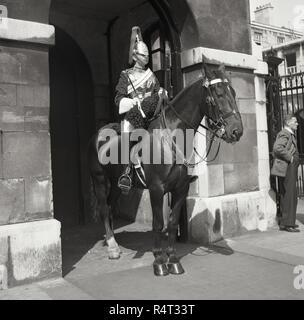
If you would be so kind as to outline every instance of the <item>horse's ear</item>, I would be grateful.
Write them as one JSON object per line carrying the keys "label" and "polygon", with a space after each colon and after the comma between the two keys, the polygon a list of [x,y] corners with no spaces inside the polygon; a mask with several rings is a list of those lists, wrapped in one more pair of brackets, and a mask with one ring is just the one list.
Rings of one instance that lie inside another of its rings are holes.
{"label": "horse's ear", "polygon": [[203,78],[210,79],[212,78],[212,75],[208,67],[205,62],[205,58],[203,54],[202,56],[202,70],[201,68],[202,76]]}
{"label": "horse's ear", "polygon": [[218,69],[221,73],[225,74],[225,65],[222,63],[221,63]]}

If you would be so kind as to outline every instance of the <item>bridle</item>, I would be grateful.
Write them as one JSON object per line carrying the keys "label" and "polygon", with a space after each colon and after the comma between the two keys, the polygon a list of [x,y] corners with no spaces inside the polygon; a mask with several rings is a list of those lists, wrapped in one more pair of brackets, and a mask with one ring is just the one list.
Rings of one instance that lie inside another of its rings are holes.
{"label": "bridle", "polygon": [[[214,111],[216,108],[219,114],[218,119],[214,120],[210,115],[211,114],[206,115],[208,124],[208,128],[204,126],[205,129],[209,131],[217,137],[222,138],[225,133],[225,128],[227,124],[226,119],[227,119],[232,116],[239,115],[239,111],[234,108],[233,110],[225,114],[223,114],[219,107],[216,103],[212,92],[211,87],[217,84],[218,83],[222,83],[227,85],[227,89],[230,91],[231,95],[233,95],[231,91],[229,82],[227,79],[215,78],[217,79],[209,80],[207,79],[203,85],[206,89],[208,93],[208,95],[206,99],[207,104],[209,108],[209,113],[211,112],[215,113]],[[201,123],[200,126],[202,126]]]}
{"label": "bridle", "polygon": [[[214,98],[211,88],[218,83],[222,83],[226,84],[228,89],[232,95],[228,79],[217,78],[212,80],[206,79],[202,86],[206,89],[208,94],[206,98],[206,102],[209,108],[209,114],[210,110],[214,112],[216,108],[219,114],[218,119],[214,120],[210,115],[206,115],[208,124],[208,127],[200,123],[199,126],[205,129],[211,133],[210,143],[207,151],[205,156],[203,158],[199,153],[194,146],[194,152],[198,155],[200,159],[198,162],[191,164],[188,160],[184,158],[184,165],[187,167],[193,167],[203,162],[210,162],[215,160],[220,150],[221,142],[219,142],[218,148],[216,154],[212,160],[206,160],[211,150],[212,145],[216,138],[222,138],[226,131],[225,129],[227,125],[226,119],[232,116],[240,115],[239,111],[235,108],[230,112],[223,114],[220,108],[217,104]],[[179,119],[189,127],[202,135],[204,135],[199,131],[197,131],[195,127],[181,116],[175,109],[172,104],[173,103],[168,102],[167,104],[176,116]],[[168,128],[165,114],[165,110],[163,107],[161,110],[161,116],[162,122],[165,128]],[[175,150],[180,150],[176,144],[172,138],[172,142],[175,146]]]}

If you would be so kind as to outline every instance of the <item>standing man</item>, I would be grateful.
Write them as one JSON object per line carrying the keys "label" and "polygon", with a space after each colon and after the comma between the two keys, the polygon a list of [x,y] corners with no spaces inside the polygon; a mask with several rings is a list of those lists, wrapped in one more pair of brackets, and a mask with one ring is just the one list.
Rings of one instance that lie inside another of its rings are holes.
{"label": "standing man", "polygon": [[285,126],[278,134],[273,148],[274,158],[283,161],[282,167],[287,167],[285,177],[279,176],[280,203],[281,217],[279,221],[279,227],[281,231],[294,232],[300,232],[297,225],[295,224],[296,220],[297,200],[297,192],[296,185],[299,162],[299,156],[295,134],[298,126],[297,118],[293,115],[285,115],[284,122]]}

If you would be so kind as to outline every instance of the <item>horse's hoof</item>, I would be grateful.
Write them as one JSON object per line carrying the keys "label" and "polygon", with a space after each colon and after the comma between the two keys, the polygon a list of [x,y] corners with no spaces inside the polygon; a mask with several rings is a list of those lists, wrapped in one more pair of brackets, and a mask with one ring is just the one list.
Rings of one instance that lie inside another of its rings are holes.
{"label": "horse's hoof", "polygon": [[116,260],[120,258],[121,251],[120,250],[118,246],[117,248],[109,249],[108,250],[108,258],[111,260]]}
{"label": "horse's hoof", "polygon": [[169,272],[166,264],[153,264],[154,274],[156,276],[165,276],[169,275]]}
{"label": "horse's hoof", "polygon": [[180,263],[179,262],[177,263],[169,263],[167,264],[169,273],[171,274],[178,275],[185,273],[185,271]]}

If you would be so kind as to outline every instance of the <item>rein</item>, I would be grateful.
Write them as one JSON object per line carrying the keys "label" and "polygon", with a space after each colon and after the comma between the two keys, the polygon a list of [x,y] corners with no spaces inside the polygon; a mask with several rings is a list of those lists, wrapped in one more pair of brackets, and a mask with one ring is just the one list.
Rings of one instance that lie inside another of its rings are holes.
{"label": "rein", "polygon": [[[231,116],[239,113],[234,110],[220,117],[218,121],[214,121],[212,118],[207,115],[208,121],[215,126],[216,130],[210,128],[204,125],[200,124],[198,125],[201,127],[212,133],[211,141],[206,154],[203,158],[199,153],[194,146],[194,152],[201,158],[197,163],[191,164],[183,155],[184,161],[184,166],[192,168],[197,165],[204,161],[208,163],[214,161],[218,155],[220,149],[221,143],[219,143],[218,148],[216,154],[212,160],[207,160],[208,155],[210,154],[211,148],[216,137],[221,139],[225,132],[225,124],[226,124],[225,120]],[[224,82],[228,83],[227,79],[223,80],[218,78],[219,79],[207,80],[203,85],[206,89],[208,93],[207,100],[207,104],[214,108],[217,107],[212,93],[209,87],[217,83]],[[197,129],[180,115],[174,108],[171,103],[168,103],[169,108],[171,109],[178,119],[179,119],[189,127],[197,132],[201,134]],[[161,119],[165,128],[168,128],[165,113],[164,106],[161,109]],[[178,152],[182,153],[176,144],[173,139],[171,139],[173,144]],[[191,159],[193,155],[192,152]]]}

